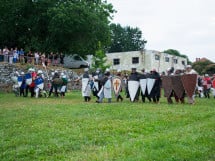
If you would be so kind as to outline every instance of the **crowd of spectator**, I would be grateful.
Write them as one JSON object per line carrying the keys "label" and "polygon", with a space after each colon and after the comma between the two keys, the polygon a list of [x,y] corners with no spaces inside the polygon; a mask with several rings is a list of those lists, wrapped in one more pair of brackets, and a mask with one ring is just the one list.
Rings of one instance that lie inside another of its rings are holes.
{"label": "crowd of spectator", "polygon": [[58,66],[64,64],[64,54],[62,53],[58,53],[50,52],[49,54],[40,52],[38,51],[33,51],[35,52],[30,51],[26,52],[23,48],[18,49],[17,47],[13,48],[4,47],[3,49],[0,49],[0,54],[2,57],[2,61],[6,62],[10,64],[16,63],[20,63],[24,64],[28,63],[34,65],[41,65],[43,64],[47,66],[50,65]]}

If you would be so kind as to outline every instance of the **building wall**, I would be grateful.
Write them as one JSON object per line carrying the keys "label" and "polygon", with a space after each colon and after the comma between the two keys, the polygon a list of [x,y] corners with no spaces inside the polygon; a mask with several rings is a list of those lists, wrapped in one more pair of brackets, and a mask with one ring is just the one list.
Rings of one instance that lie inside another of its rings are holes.
{"label": "building wall", "polygon": [[[108,62],[107,63],[111,65],[111,69],[115,70],[119,69],[124,70],[131,70],[132,67],[136,67],[139,71],[144,68],[147,70],[145,71],[149,71],[154,68],[160,73],[167,70],[168,68],[173,67],[176,69],[184,69],[187,64],[187,60],[185,58],[181,57],[173,56],[168,54],[153,50],[146,50],[142,51],[136,51],[126,52],[110,53],[106,53]],[[139,59],[139,62],[134,64],[133,62],[132,64],[132,57],[134,60],[134,56],[135,57]],[[113,60],[116,59],[120,60],[118,65],[114,65]],[[169,62],[166,62],[166,59],[169,59]],[[183,66],[182,62],[183,60],[184,64]],[[177,61],[177,63],[175,62],[173,61]]]}

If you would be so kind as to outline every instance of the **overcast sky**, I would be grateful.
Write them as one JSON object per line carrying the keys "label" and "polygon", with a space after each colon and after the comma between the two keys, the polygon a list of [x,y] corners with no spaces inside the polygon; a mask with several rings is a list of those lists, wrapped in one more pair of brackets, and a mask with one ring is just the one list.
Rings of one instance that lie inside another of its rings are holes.
{"label": "overcast sky", "polygon": [[106,0],[114,5],[114,9],[118,11],[114,15],[113,23],[120,23],[123,27],[125,26],[138,27],[142,32],[144,38],[148,41],[146,45],[146,49],[151,50],[155,50],[162,51],[168,49],[173,49],[177,50],[182,54],[187,55],[192,62],[196,58],[200,58],[205,57],[215,62],[215,0]]}

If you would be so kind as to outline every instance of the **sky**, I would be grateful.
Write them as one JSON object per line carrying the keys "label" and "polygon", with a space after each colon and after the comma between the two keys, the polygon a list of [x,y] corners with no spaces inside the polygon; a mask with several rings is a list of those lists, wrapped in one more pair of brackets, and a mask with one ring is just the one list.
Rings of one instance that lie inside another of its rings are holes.
{"label": "sky", "polygon": [[147,40],[146,49],[149,50],[154,50],[163,51],[169,49],[173,49],[177,50],[182,54],[187,55],[189,59],[193,62],[197,58],[202,58],[204,57],[214,62],[215,62],[215,0],[107,0],[107,2],[112,4],[117,13],[114,13],[112,23],[119,23],[122,27],[129,26],[134,28],[137,27],[142,31],[143,38]]}

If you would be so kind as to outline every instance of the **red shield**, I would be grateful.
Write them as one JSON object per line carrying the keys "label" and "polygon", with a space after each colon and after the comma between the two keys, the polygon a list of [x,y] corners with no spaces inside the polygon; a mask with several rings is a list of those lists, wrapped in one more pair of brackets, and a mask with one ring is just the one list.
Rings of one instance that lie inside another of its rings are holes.
{"label": "red shield", "polygon": [[173,78],[172,76],[172,81],[173,89],[175,93],[178,98],[182,98],[184,94],[184,88],[181,80],[181,76],[174,76]]}
{"label": "red shield", "polygon": [[194,93],[196,88],[197,78],[197,74],[186,74],[182,76],[181,77],[182,83],[184,88],[186,92],[189,97],[192,97]]}
{"label": "red shield", "polygon": [[171,76],[162,76],[162,86],[164,90],[164,96],[166,97],[170,97],[171,94],[173,90],[173,88]]}
{"label": "red shield", "polygon": [[215,87],[215,78],[212,82],[212,85],[214,89]]}

